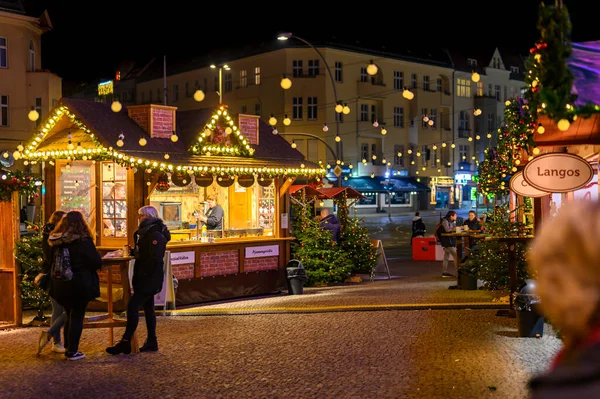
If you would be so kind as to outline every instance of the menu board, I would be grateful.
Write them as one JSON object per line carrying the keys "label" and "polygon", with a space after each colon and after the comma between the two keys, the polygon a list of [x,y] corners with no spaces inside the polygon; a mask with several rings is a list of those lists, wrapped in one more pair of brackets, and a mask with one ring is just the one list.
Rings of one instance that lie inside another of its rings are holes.
{"label": "menu board", "polygon": [[68,164],[60,167],[60,177],[58,191],[58,209],[65,211],[75,210],[80,211],[88,222],[91,222],[92,215],[93,193],[91,189],[94,184],[94,179],[93,166],[91,164],[75,165]]}
{"label": "menu board", "polygon": [[238,119],[238,127],[243,136],[247,138],[247,139],[250,144],[259,145],[259,117],[254,115],[239,114]]}

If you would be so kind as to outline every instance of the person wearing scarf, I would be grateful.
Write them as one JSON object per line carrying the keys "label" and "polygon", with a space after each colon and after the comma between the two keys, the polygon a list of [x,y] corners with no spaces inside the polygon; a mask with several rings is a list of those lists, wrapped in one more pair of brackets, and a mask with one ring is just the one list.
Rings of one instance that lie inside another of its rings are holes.
{"label": "person wearing scarf", "polygon": [[537,281],[534,293],[540,296],[539,310],[560,334],[563,340],[563,347],[555,357],[547,372],[530,379],[529,386],[532,399],[600,398],[600,246],[597,241],[600,234],[600,204],[596,201],[576,201],[562,206],[556,216],[543,224],[528,254],[528,262],[531,274]]}
{"label": "person wearing scarf", "polygon": [[83,328],[84,319],[87,306],[90,301],[100,296],[100,288],[97,270],[101,268],[102,260],[93,242],[93,235],[82,214],[78,211],[69,211],[61,220],[49,236],[48,242],[51,248],[51,259],[53,259],[57,251],[66,248],[69,252],[70,262],[73,275],[71,279],[67,281],[50,278],[49,295],[65,308],[67,316],[64,326],[65,334],[65,340],[64,345],[66,349],[65,355],[68,360],[78,360],[86,357],[79,349],[79,344]]}
{"label": "person wearing scarf", "polygon": [[171,239],[170,233],[164,223],[158,216],[158,211],[152,206],[143,206],[138,212],[140,223],[138,229],[134,234],[135,245],[134,250],[135,261],[134,266],[134,272],[132,280],[133,294],[128,304],[126,329],[121,340],[114,346],[106,348],[106,352],[112,355],[125,354],[131,354],[131,340],[139,322],[139,310],[143,307],[147,329],[147,340],[140,349],[141,352],[158,351],[158,346],[156,331],[156,320],[154,300],[154,296],[161,291],[164,279],[164,256],[167,242]]}

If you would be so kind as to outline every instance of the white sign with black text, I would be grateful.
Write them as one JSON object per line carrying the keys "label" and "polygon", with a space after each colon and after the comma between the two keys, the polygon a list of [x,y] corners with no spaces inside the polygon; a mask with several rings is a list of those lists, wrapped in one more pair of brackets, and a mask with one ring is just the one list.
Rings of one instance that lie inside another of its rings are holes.
{"label": "white sign with black text", "polygon": [[195,253],[194,251],[190,251],[188,252],[171,252],[170,258],[171,262],[172,265],[191,264],[195,263]]}
{"label": "white sign with black text", "polygon": [[512,177],[510,181],[510,187],[512,191],[519,195],[532,198],[536,197],[540,197],[548,195],[550,193],[543,191],[539,190],[529,185],[525,180],[522,172],[516,172]]}
{"label": "white sign with black text", "polygon": [[245,248],[245,258],[253,258],[264,257],[279,256],[279,245],[268,245],[270,246],[248,247]]}
{"label": "white sign with black text", "polygon": [[553,193],[570,192],[583,187],[591,181],[594,175],[594,171],[592,167],[586,160],[579,156],[567,153],[548,153],[535,158],[526,165],[523,172],[523,176],[526,182],[531,186],[539,190]]}

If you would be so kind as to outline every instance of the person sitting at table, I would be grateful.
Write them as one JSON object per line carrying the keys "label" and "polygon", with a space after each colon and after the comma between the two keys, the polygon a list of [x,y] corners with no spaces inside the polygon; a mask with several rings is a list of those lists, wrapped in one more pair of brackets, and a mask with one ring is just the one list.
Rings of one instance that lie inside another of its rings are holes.
{"label": "person sitting at table", "polygon": [[222,207],[217,203],[216,196],[212,195],[208,195],[206,199],[209,207],[208,211],[204,214],[200,214],[197,219],[206,224],[207,230],[216,230],[220,231],[223,227],[222,222],[223,224],[224,211]]}
{"label": "person sitting at table", "polygon": [[117,355],[121,353],[130,354],[132,349],[131,340],[139,322],[139,310],[143,307],[147,330],[147,338],[145,344],[140,348],[140,352],[157,351],[158,347],[156,332],[156,321],[154,297],[162,289],[164,278],[164,257],[167,242],[171,239],[169,231],[159,216],[156,208],[152,206],[143,206],[138,212],[140,223],[138,229],[134,234],[135,247],[134,252],[135,256],[134,271],[132,280],[133,294],[128,304],[127,311],[127,321],[126,328],[121,341],[114,346],[106,348],[106,352],[112,355]]}
{"label": "person sitting at table", "polygon": [[[481,230],[482,226],[480,221],[476,215],[475,211],[471,210],[468,215],[468,219],[463,224],[468,227],[469,231],[476,232]],[[467,242],[468,252],[466,256],[462,258],[462,263],[466,262],[471,252],[478,248],[478,243],[479,239],[471,237],[466,238]]]}
{"label": "person sitting at table", "polygon": [[444,252],[444,256],[442,266],[442,277],[453,277],[453,275],[448,272],[448,261],[450,256],[453,257],[455,268],[458,272],[459,266],[459,262],[456,247],[456,238],[451,236],[446,236],[442,234],[454,233],[456,228],[456,222],[457,216],[456,211],[449,210],[436,229],[436,236],[440,242]]}

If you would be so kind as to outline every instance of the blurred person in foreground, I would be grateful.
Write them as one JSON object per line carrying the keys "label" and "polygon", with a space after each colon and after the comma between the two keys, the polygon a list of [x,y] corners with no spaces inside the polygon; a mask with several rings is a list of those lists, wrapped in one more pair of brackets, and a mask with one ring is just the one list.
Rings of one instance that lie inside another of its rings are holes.
{"label": "blurred person in foreground", "polygon": [[596,202],[574,202],[561,207],[560,213],[542,226],[528,255],[530,272],[537,275],[536,293],[540,296],[539,310],[560,332],[563,337],[563,347],[554,359],[550,368],[545,374],[534,377],[529,384],[532,399],[600,398],[600,246],[597,241],[600,234],[600,204]]}

